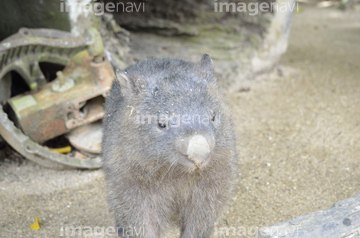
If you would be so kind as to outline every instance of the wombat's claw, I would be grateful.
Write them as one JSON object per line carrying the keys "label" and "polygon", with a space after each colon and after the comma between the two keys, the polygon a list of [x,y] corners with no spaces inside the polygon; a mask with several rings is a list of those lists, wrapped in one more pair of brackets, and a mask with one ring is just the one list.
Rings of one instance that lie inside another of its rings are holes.
{"label": "wombat's claw", "polygon": [[125,238],[131,238],[129,236],[125,236],[124,234],[124,230],[123,227],[117,225],[117,229],[118,237]]}

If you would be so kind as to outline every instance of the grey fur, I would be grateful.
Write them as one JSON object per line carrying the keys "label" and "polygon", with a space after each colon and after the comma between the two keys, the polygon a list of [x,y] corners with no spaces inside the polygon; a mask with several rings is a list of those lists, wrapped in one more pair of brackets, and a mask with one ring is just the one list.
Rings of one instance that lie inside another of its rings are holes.
{"label": "grey fur", "polygon": [[[214,224],[230,194],[236,171],[236,151],[234,131],[230,116],[230,112],[218,90],[215,73],[210,56],[204,55],[199,64],[193,65],[178,59],[148,59],[134,65],[123,71],[118,71],[109,96],[106,102],[106,113],[103,120],[104,132],[102,149],[103,169],[107,183],[110,208],[114,213],[120,235],[126,237],[130,234],[134,237],[159,238],[170,225],[175,224],[181,228],[181,238],[210,238]],[[171,120],[159,121],[153,120],[149,123],[143,119],[144,115],[155,118],[159,115],[186,115],[190,117],[208,118],[208,122],[197,120],[183,120],[177,127]]]}

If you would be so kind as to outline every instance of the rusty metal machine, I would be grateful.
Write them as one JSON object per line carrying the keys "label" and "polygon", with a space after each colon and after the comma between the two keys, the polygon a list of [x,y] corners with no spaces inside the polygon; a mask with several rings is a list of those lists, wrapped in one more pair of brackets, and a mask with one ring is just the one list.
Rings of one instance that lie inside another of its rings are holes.
{"label": "rusty metal machine", "polygon": [[[93,28],[89,29],[84,36],[76,37],[67,32],[47,29],[30,29],[22,28],[18,33],[4,40],[0,44],[0,134],[12,147],[25,157],[37,163],[47,167],[59,169],[70,168],[97,168],[101,166],[99,155],[101,148],[101,124],[100,120],[104,115],[103,105],[115,75],[111,64],[104,55],[104,49],[101,37],[98,31]],[[47,148],[46,143],[61,136],[66,137],[74,151],[67,154],[61,154]],[[55,79],[49,80],[40,68],[41,62],[45,62],[66,65],[64,69],[57,71]],[[12,85],[14,72],[22,78],[28,87],[28,91],[17,93],[12,89],[17,85]]]}

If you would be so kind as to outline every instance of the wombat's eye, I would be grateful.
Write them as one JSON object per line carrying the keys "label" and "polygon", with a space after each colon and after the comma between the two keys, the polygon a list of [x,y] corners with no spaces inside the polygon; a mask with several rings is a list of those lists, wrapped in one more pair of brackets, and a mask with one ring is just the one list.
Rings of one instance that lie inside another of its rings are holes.
{"label": "wombat's eye", "polygon": [[162,130],[164,130],[168,128],[168,118],[166,114],[159,114],[158,117],[158,124],[157,124],[159,129]]}
{"label": "wombat's eye", "polygon": [[216,113],[215,112],[211,110],[210,113],[210,118],[212,122],[214,122],[216,118]]}
{"label": "wombat's eye", "polygon": [[159,121],[158,126],[160,129],[165,129],[167,126],[165,123],[161,122],[160,123]]}

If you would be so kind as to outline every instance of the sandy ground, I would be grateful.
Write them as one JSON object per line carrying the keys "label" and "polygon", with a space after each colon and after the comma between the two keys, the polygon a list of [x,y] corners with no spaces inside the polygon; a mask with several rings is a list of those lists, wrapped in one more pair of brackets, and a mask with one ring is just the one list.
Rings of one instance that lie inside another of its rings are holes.
{"label": "sandy ground", "polygon": [[[237,133],[241,167],[237,189],[228,209],[218,223],[217,228],[224,226],[233,227],[245,237],[252,237],[257,228],[293,218],[297,216],[332,206],[335,202],[360,193],[360,167],[359,163],[360,145],[360,14],[355,12],[341,12],[336,9],[319,9],[307,6],[302,13],[295,14],[288,52],[282,57],[279,70],[255,80],[244,82],[244,87],[250,87],[250,91],[225,95],[232,109]],[[53,171],[39,166],[29,161],[18,162],[7,159],[0,162],[0,237],[56,237],[65,235],[65,227],[107,227],[113,225],[112,217],[108,210],[103,175],[101,171]],[[41,219],[41,230],[31,230],[30,225],[35,221],[35,215]],[[102,234],[102,229],[98,228],[95,233]],[[87,237],[98,237],[93,234]]]}

